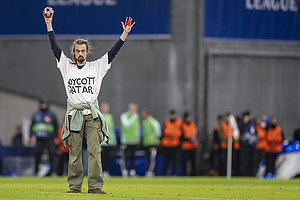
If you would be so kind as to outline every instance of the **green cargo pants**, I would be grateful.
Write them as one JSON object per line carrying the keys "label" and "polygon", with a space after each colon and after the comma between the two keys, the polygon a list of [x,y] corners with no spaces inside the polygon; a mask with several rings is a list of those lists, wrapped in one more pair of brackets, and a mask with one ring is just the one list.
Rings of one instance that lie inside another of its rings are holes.
{"label": "green cargo pants", "polygon": [[[83,125],[80,132],[71,131],[71,135],[67,138],[67,142],[69,146],[69,153],[68,174],[68,178],[69,188],[72,189],[81,190],[84,177],[82,159],[82,148],[83,134],[85,130],[87,142],[88,164],[88,189],[95,189],[102,188],[103,186],[102,166],[101,161],[101,146],[100,144],[103,139],[103,134],[100,127],[101,123],[99,118],[95,119],[92,118],[92,115],[84,115]],[[71,117],[69,115],[69,120]]]}

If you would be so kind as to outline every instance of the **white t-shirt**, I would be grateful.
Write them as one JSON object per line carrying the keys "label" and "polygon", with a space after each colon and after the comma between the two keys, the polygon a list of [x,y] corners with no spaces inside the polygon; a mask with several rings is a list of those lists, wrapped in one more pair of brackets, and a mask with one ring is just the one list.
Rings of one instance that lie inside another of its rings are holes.
{"label": "white t-shirt", "polygon": [[65,55],[62,50],[61,56],[59,62],[57,60],[57,66],[60,71],[62,75],[65,88],[67,96],[70,101],[75,104],[82,103],[90,103],[94,102],[97,98],[99,94],[103,78],[112,65],[108,63],[108,52],[100,58],[94,61],[88,61],[83,68],[79,69],[76,64],[71,64],[71,60]]}

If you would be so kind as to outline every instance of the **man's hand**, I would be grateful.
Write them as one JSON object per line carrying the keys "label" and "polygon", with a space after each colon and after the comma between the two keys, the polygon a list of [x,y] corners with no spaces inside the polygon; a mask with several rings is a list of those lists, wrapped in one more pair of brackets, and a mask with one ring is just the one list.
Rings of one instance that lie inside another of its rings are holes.
{"label": "man's hand", "polygon": [[121,23],[123,28],[123,32],[121,36],[120,37],[121,40],[124,41],[125,41],[128,35],[131,30],[132,27],[134,26],[135,22],[132,23],[132,18],[130,17],[126,17],[125,25],[121,20]]}
{"label": "man's hand", "polygon": [[125,25],[121,20],[122,26],[124,31],[128,33],[130,32],[132,27],[134,26],[135,22],[132,23],[132,18],[130,17],[126,17]]}
{"label": "man's hand", "polygon": [[54,13],[54,9],[50,17],[46,17],[45,12],[46,11],[43,11],[43,15],[47,28],[48,33],[49,31],[53,31],[52,25],[52,21]]}

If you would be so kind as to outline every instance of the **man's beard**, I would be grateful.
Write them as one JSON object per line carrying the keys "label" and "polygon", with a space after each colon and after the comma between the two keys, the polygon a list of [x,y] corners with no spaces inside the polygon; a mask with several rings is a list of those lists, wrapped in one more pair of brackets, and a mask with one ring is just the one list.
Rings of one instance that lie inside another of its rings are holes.
{"label": "man's beard", "polygon": [[77,60],[76,61],[76,62],[83,63],[85,60],[83,56],[79,56]]}

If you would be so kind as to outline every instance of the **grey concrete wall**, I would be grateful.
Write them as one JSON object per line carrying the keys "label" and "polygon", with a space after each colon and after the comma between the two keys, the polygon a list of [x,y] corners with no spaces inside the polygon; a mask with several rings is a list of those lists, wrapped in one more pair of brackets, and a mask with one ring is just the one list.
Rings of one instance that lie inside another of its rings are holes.
{"label": "grey concrete wall", "polygon": [[293,135],[293,131],[300,126],[299,120],[300,116],[300,105],[299,101],[300,95],[299,79],[300,73],[300,57],[298,53],[299,49],[299,44],[275,43],[277,44],[244,42],[239,43],[225,42],[212,43],[207,42],[207,60],[206,64],[207,72],[207,111],[208,126],[211,132],[214,126],[218,114],[223,114],[228,111],[235,115],[241,115],[242,112],[248,109],[252,111],[253,116],[266,115],[270,116],[274,114],[278,116],[278,123],[282,126],[287,139],[291,140]]}

